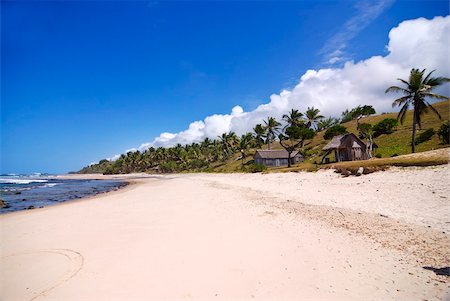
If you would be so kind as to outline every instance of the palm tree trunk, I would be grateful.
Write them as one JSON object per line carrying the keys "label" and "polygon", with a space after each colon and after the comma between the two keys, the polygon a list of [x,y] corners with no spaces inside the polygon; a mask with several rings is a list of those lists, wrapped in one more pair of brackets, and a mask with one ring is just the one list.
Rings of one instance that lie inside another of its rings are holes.
{"label": "palm tree trunk", "polygon": [[291,167],[291,152],[288,152],[288,168]]}
{"label": "palm tree trunk", "polygon": [[268,150],[272,149],[271,148],[270,142],[270,138],[268,138]]}
{"label": "palm tree trunk", "polygon": [[413,113],[413,119],[412,134],[412,138],[411,147],[412,153],[415,153],[415,147],[416,133],[416,129],[417,117],[418,111],[415,105]]}

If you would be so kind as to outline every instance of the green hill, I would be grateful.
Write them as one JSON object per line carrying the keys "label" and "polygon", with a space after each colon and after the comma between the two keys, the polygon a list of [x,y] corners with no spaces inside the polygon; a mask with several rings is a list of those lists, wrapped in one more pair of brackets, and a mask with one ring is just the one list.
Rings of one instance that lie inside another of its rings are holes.
{"label": "green hill", "polygon": [[[389,158],[393,156],[411,154],[412,110],[408,110],[403,126],[400,123],[392,134],[382,135],[373,140],[379,147],[374,153],[377,157],[384,158]],[[290,169],[285,167],[281,168],[271,168],[268,170],[277,171],[302,170],[300,169],[313,170],[321,167],[320,162],[323,154],[322,149],[330,140],[324,140],[324,131],[318,133],[306,147],[308,156],[305,162],[295,165]],[[444,101],[433,104],[442,117],[441,121],[437,115],[432,112],[425,114],[422,119],[422,129],[417,131],[417,136],[421,133],[428,129],[434,129],[436,132],[442,124],[449,120],[450,101]],[[240,154],[237,154],[225,163],[222,163],[212,166],[211,171],[220,172],[236,172],[241,171],[241,164],[238,160]],[[449,144],[443,144],[436,133],[431,140],[421,143],[416,146],[416,152],[422,152],[444,148],[448,148]],[[368,123],[373,125],[386,118],[397,118],[397,113],[383,113],[383,114],[366,117],[359,120],[359,123]],[[350,132],[358,135],[357,124],[356,119],[342,124]],[[251,155],[246,160],[246,164],[250,163],[255,152],[254,148],[250,153]],[[282,149],[279,143],[274,142],[271,149]],[[395,164],[395,160],[391,160],[384,163],[387,165]],[[415,162],[411,161],[411,165],[420,165],[420,162]],[[437,159],[436,164],[442,164],[442,159]],[[262,148],[267,150],[267,145]],[[332,155],[329,158],[334,159]],[[426,165],[432,165],[431,163]]]}

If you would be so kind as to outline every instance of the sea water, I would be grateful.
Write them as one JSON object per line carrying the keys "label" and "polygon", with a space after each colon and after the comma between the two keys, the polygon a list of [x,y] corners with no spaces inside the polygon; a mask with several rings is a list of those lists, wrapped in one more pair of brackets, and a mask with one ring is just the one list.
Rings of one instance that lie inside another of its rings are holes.
{"label": "sea water", "polygon": [[8,175],[0,175],[0,199],[4,201],[5,205],[0,210],[0,214],[14,211],[39,208],[67,201],[118,189],[126,185],[126,182],[115,180],[91,180],[69,179],[61,179],[47,175],[38,174],[28,175],[20,175],[10,174]]}

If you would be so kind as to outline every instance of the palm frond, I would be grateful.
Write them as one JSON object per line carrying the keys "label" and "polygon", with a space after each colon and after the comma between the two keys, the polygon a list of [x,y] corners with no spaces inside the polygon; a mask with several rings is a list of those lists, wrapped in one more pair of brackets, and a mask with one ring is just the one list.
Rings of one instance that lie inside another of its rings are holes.
{"label": "palm frond", "polygon": [[425,81],[424,82],[424,83],[432,88],[434,88],[443,84],[446,83],[450,82],[450,79],[445,77],[438,77],[436,78],[430,78],[429,80]]}
{"label": "palm frond", "polygon": [[445,96],[437,94],[430,92],[422,92],[422,95],[428,97],[441,100],[447,100],[450,98],[447,96]]}
{"label": "palm frond", "polygon": [[442,116],[440,114],[432,105],[427,102],[425,102],[427,106],[427,108],[429,108],[438,116],[440,120],[442,120]]}
{"label": "palm frond", "polygon": [[[423,80],[424,83],[428,83],[427,82],[430,77],[432,73],[436,71],[436,70],[437,69],[433,70],[430,72],[429,73]],[[425,69],[424,70],[425,72]]]}
{"label": "palm frond", "polygon": [[407,86],[409,87],[410,85],[411,84],[407,81],[400,78],[398,78],[396,79],[402,82]]}
{"label": "palm frond", "polygon": [[397,86],[392,86],[388,88],[387,88],[385,92],[385,93],[392,92],[401,92],[405,94],[409,94],[412,93],[408,90]]}
{"label": "palm frond", "polygon": [[408,101],[412,98],[410,97],[412,96],[408,95],[397,99],[393,101],[392,106],[392,107],[399,106]]}
{"label": "palm frond", "polygon": [[406,116],[406,112],[408,109],[409,105],[408,101],[407,103],[405,103],[399,112],[397,118],[397,120],[400,120],[401,124],[403,124]]}

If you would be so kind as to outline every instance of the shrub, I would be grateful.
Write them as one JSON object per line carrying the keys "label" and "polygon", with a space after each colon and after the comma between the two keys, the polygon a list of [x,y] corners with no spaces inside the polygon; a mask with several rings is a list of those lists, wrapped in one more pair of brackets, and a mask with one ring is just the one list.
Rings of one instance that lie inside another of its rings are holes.
{"label": "shrub", "polygon": [[392,157],[397,157],[398,155],[399,154],[395,153],[390,156]]}
{"label": "shrub", "polygon": [[378,153],[374,156],[377,158],[382,158],[382,155],[379,153]]}
{"label": "shrub", "polygon": [[255,173],[260,172],[267,170],[267,167],[265,165],[261,164],[257,164],[253,163],[245,167],[245,170],[249,172]]}
{"label": "shrub", "polygon": [[346,127],[343,126],[339,124],[337,125],[335,125],[327,129],[324,135],[324,138],[328,140],[329,139],[333,138],[335,136],[347,133],[348,132],[346,128]]}
{"label": "shrub", "polygon": [[449,144],[450,142],[450,121],[446,121],[448,122],[442,124],[437,133],[439,137],[444,144]]}
{"label": "shrub", "polygon": [[416,146],[417,145],[426,141],[431,140],[432,137],[435,133],[434,129],[430,128],[432,129],[428,129],[423,132],[419,134],[415,141]]}
{"label": "shrub", "polygon": [[399,125],[397,119],[393,118],[386,118],[382,120],[373,127],[374,133],[374,137],[377,137],[383,134],[389,134],[393,133],[395,126]]}
{"label": "shrub", "polygon": [[159,166],[160,171],[164,173],[168,173],[172,172],[177,171],[178,167],[177,163],[174,161],[169,161],[167,162],[161,163]]}
{"label": "shrub", "polygon": [[194,159],[190,162],[189,163],[189,167],[193,169],[198,169],[208,167],[209,163],[204,160],[198,159]]}

